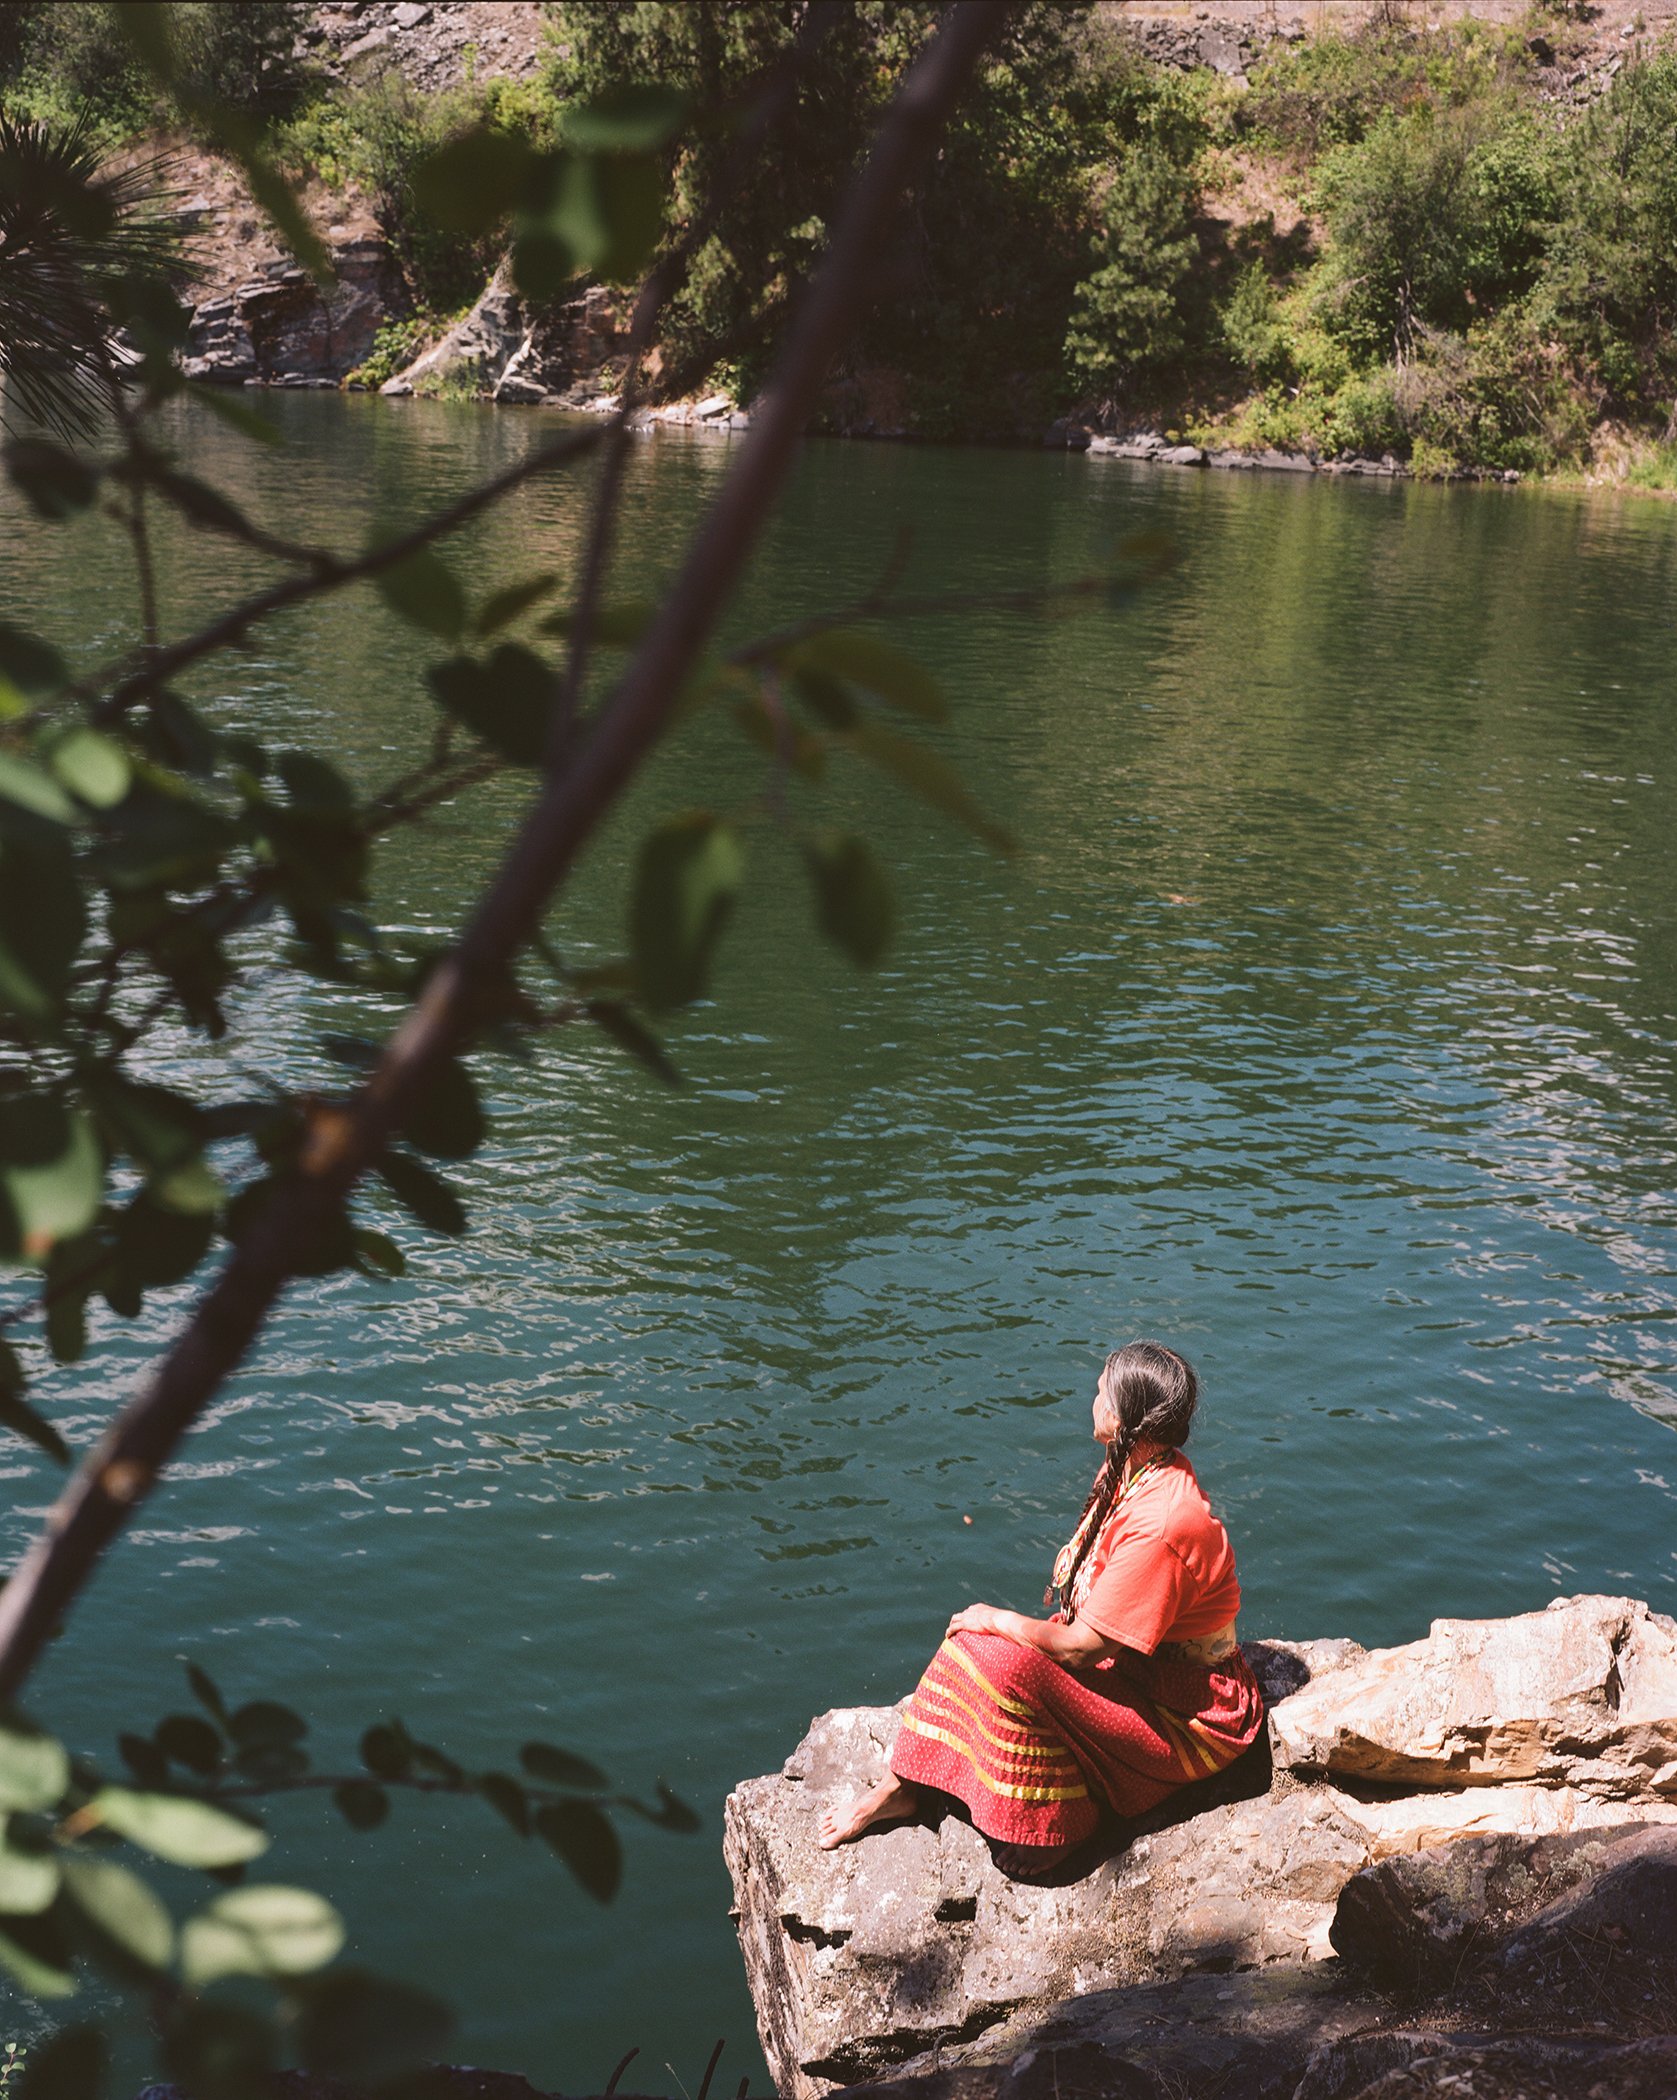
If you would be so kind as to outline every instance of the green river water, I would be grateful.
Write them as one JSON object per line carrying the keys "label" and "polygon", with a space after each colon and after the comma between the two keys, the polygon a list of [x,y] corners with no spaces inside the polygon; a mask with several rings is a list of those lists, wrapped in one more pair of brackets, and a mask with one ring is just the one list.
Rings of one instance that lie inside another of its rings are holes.
{"label": "green river water", "polygon": [[[818,1710],[904,1692],[955,1605],[976,1597],[1032,1608],[1092,1468],[1086,1398],[1104,1349],[1142,1331],[1186,1348],[1206,1386],[1195,1459],[1237,1542],[1250,1632],[1405,1640],[1436,1615],[1516,1612],[1585,1589],[1677,1602],[1677,1197],[1673,1174],[1677,886],[1669,840],[1677,741],[1677,510],[1611,498],[1152,470],[1084,457],[811,444],[729,627],[741,634],[851,597],[911,531],[905,588],[970,590],[982,609],[912,631],[956,701],[943,746],[1022,845],[1007,864],[870,779],[835,774],[826,807],[866,827],[897,874],[903,929],[888,967],[863,979],[813,939],[797,864],[765,830],[709,1005],[670,1030],[690,1087],[668,1096],[595,1040],[558,1036],[529,1064],[480,1059],[495,1137],[464,1174],[474,1229],[448,1244],[381,1217],[408,1249],[407,1278],[300,1286],[102,1573],[32,1688],[37,1712],[110,1760],[114,1731],[186,1704],[181,1660],[307,1713],[321,1764],[349,1763],[361,1727],[388,1712],[469,1762],[504,1762],[533,1733],[577,1747],[643,1792],[665,1776],[705,1817],[697,1839],[627,1825],[625,1888],[606,1911],[479,1805],[402,1802],[383,1830],[350,1837],[318,1796],[282,1805],[272,1866],[339,1901],[359,1959],[439,1988],[465,2010],[455,2056],[588,2092],[638,2043],[633,2085],[691,2092],[712,2040],[729,2037],[717,2088],[763,2081],[720,1866],[721,1801],[735,1779],[776,1766]],[[261,453],[198,414],[175,433],[192,464],[290,531],[351,546],[533,444],[553,426],[521,412],[280,395],[287,445]],[[363,592],[290,614],[195,689],[218,722],[329,748],[367,785],[399,771],[428,732],[421,644]],[[134,599],[118,548],[94,530],[38,528],[0,515],[0,591],[86,661],[131,633]],[[377,882],[385,922],[415,932],[453,928],[521,808],[509,781],[385,847]],[[732,730],[701,721],[654,768],[553,922],[569,947],[615,943],[625,853],[652,812],[750,793]],[[622,574],[637,589],[670,569],[730,446],[666,434],[633,455]],[[1138,528],[1169,534],[1181,565],[1127,609],[1046,624],[982,605],[1000,592],[1082,573]],[[317,1031],[389,1017],[256,971],[239,1007],[245,1062],[327,1083]],[[581,484],[530,488],[460,547],[474,589],[572,559]],[[74,1442],[95,1434],[144,1352],[114,1319],[40,1391]],[[161,590],[177,627],[267,572],[185,532],[163,547]],[[9,1444],[7,1551],[24,1543],[53,1492],[51,1468]]]}

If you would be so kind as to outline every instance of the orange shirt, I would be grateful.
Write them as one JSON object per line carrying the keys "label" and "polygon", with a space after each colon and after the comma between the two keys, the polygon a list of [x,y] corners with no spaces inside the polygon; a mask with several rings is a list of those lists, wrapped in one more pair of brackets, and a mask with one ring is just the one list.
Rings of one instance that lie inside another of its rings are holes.
{"label": "orange shirt", "polygon": [[1220,1630],[1236,1617],[1241,1603],[1234,1554],[1226,1530],[1212,1510],[1187,1458],[1177,1451],[1145,1472],[1119,1500],[1079,1572],[1068,1615],[1128,1648],[1150,1654],[1163,1642],[1195,1640]]}

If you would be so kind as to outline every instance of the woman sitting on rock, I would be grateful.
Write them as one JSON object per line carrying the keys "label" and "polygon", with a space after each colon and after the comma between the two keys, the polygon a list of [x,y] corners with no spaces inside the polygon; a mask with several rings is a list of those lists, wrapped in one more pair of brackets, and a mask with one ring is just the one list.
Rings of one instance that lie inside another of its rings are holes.
{"label": "woman sitting on rock", "polygon": [[955,1614],[904,1715],[887,1778],[848,1808],[823,1814],[818,1840],[827,1849],[921,1810],[923,1789],[958,1797],[1014,1876],[1058,1875],[1071,1848],[1094,1836],[1103,1807],[1126,1817],[1149,1811],[1177,1788],[1220,1771],[1254,1741],[1264,1720],[1260,1690],[1235,1641],[1239,1591],[1231,1545],[1183,1453],[1197,1401],[1197,1378],[1185,1358],[1158,1343],[1138,1340],[1107,1357],[1093,1404],[1094,1436],[1108,1448],[1076,1530],[1055,1563],[1047,1605],[1058,1591],[1059,1610],[1045,1621],[979,1603]]}

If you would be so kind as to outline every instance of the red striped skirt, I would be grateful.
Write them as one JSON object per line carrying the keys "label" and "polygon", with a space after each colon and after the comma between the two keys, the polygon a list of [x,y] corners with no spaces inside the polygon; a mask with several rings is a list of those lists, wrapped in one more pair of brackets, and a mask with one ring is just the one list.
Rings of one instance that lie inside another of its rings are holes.
{"label": "red striped skirt", "polygon": [[1239,1651],[1216,1665],[1127,1655],[1076,1675],[1039,1652],[994,1635],[961,1633],[945,1638],[910,1701],[892,1754],[892,1770],[906,1781],[942,1790],[965,1803],[978,1830],[1001,1843],[1064,1846],[1094,1834],[1103,1806],[1128,1817],[1146,1812],[1177,1788],[1220,1771],[1254,1741],[1263,1723],[1263,1696]]}

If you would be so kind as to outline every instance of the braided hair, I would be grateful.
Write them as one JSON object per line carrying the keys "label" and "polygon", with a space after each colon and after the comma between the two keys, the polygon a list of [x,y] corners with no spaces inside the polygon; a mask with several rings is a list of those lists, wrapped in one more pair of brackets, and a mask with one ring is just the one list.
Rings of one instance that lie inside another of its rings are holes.
{"label": "braided hair", "polygon": [[[1118,1425],[1080,1517],[1077,1548],[1064,1583],[1059,1586],[1068,1609],[1080,1569],[1103,1528],[1123,1481],[1133,1449],[1142,1441],[1179,1449],[1187,1440],[1198,1399],[1198,1380],[1191,1364],[1177,1352],[1157,1342],[1140,1339],[1108,1354],[1097,1389],[1112,1411]],[[1052,1600],[1052,1586],[1044,1601]]]}

